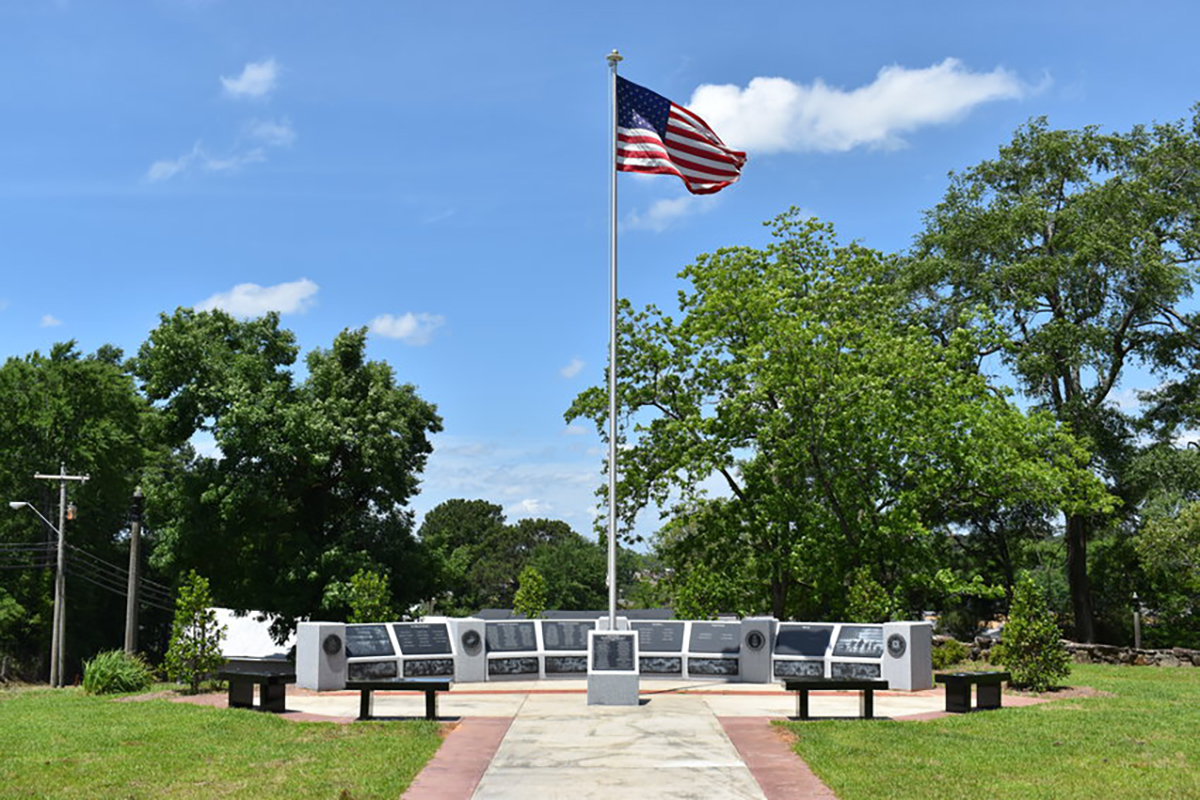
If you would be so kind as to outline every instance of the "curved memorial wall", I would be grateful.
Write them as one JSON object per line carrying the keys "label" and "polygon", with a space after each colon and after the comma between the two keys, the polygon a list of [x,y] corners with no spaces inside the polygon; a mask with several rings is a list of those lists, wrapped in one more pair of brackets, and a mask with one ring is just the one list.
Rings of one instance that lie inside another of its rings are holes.
{"label": "curved memorial wall", "polygon": [[[588,631],[604,629],[600,619],[492,620],[429,617],[421,621],[362,624],[307,622],[299,624],[297,643],[297,673],[300,686],[321,690],[342,688],[347,680],[381,680],[432,677],[468,682],[581,678],[588,675]],[[642,678],[706,679],[767,683],[791,677],[884,678],[892,689],[913,690],[931,687],[932,626],[927,623],[901,622],[878,625],[818,622],[781,622],[762,616],[735,621],[631,621],[619,618],[618,630],[632,629],[637,635],[637,670]]]}

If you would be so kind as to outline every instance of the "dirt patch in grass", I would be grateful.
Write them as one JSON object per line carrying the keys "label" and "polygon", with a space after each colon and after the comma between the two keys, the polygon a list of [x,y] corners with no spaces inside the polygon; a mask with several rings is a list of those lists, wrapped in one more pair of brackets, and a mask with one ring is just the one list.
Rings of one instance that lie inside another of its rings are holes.
{"label": "dirt patch in grass", "polygon": [[1031,697],[1052,700],[1059,700],[1095,697],[1115,697],[1113,693],[1086,686],[1074,686],[1072,687],[1058,687],[1042,692],[1035,692],[1009,688],[1010,694],[1026,697]]}
{"label": "dirt patch in grass", "polygon": [[140,702],[161,699],[172,699],[178,696],[177,692],[170,690],[161,690],[135,695],[131,695],[114,698],[113,702]]}

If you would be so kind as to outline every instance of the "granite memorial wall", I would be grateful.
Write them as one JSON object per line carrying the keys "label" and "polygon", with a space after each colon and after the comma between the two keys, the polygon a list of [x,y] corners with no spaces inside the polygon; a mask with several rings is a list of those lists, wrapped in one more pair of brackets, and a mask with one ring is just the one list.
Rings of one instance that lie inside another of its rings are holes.
{"label": "granite memorial wall", "polygon": [[[594,619],[510,620],[430,618],[421,621],[368,624],[301,623],[297,646],[297,667],[301,685],[316,689],[341,688],[346,680],[423,678],[447,678],[462,681],[530,680],[587,677],[589,670],[589,632],[604,629]],[[920,689],[930,682],[932,628],[926,623],[865,624],[785,622],[763,617],[732,621],[619,621],[618,628],[636,633],[636,669],[642,678],[708,679],[748,682],[771,682],[790,677],[885,678],[897,689]],[[628,661],[629,654],[605,653]]]}

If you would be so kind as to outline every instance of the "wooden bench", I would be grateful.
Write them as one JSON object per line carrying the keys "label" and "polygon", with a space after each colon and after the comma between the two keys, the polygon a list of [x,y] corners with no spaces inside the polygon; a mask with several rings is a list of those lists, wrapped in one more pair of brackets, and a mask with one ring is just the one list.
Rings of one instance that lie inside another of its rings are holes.
{"label": "wooden bench", "polygon": [[437,719],[437,710],[436,693],[449,691],[451,684],[449,680],[425,679],[396,679],[392,680],[346,681],[345,689],[360,691],[360,709],[359,720],[368,720],[373,718],[373,692],[377,690],[398,691],[423,691],[425,695],[425,719],[432,720]]}
{"label": "wooden bench", "polygon": [[217,678],[228,682],[228,706],[232,708],[257,708],[254,704],[254,687],[259,685],[259,701],[258,710],[276,713],[286,712],[286,684],[297,682],[295,671],[290,672],[270,669],[223,668],[218,670]]}
{"label": "wooden bench", "polygon": [[1010,673],[1001,671],[984,671],[982,672],[961,672],[937,674],[934,681],[945,685],[945,711],[951,713],[964,713],[972,710],[972,685],[978,686],[974,710],[992,709],[1001,708],[1001,684],[1011,679]]}
{"label": "wooden bench", "polygon": [[837,691],[856,690],[860,692],[860,717],[864,719],[873,719],[873,694],[875,690],[887,690],[888,681],[880,679],[835,679],[813,678],[785,678],[784,683],[786,691],[797,691],[797,717],[802,720],[810,720],[809,705],[809,692],[815,690],[828,690]]}

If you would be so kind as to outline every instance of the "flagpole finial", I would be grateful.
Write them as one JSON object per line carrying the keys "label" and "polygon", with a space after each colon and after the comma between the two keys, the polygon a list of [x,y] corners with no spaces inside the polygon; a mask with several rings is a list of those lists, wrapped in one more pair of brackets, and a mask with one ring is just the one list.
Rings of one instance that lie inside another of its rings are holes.
{"label": "flagpole finial", "polygon": [[615,67],[623,58],[615,48],[606,58],[610,66],[611,67]]}

